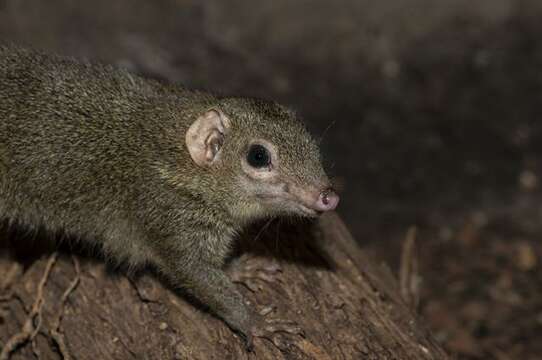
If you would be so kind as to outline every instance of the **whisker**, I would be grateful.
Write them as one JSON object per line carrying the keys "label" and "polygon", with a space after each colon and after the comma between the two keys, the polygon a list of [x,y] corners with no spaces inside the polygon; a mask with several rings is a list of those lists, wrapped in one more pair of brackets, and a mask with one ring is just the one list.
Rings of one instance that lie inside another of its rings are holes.
{"label": "whisker", "polygon": [[278,252],[279,250],[279,237],[280,231],[281,219],[279,219],[277,223],[276,229],[275,244],[275,252]]}
{"label": "whisker", "polygon": [[274,218],[272,218],[266,222],[262,227],[256,236],[253,241],[256,242],[267,228],[268,228],[271,223],[273,222]]}
{"label": "whisker", "polygon": [[328,131],[336,124],[337,120],[338,119],[335,119],[330,122],[330,123],[322,133],[318,141],[318,142],[320,145],[323,141]]}

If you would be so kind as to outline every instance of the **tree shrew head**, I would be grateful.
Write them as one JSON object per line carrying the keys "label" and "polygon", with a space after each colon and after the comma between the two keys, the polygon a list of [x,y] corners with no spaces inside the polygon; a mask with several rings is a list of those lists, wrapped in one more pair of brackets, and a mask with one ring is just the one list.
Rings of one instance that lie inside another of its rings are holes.
{"label": "tree shrew head", "polygon": [[333,188],[323,168],[319,149],[315,141],[294,113],[277,103],[254,99],[236,98],[225,98],[202,114],[192,124],[186,134],[186,145],[193,161],[208,172],[222,178],[219,191],[227,191],[233,194],[232,213],[248,219],[280,215],[295,215],[305,217],[315,217],[324,212],[335,210],[339,202],[339,197]]}

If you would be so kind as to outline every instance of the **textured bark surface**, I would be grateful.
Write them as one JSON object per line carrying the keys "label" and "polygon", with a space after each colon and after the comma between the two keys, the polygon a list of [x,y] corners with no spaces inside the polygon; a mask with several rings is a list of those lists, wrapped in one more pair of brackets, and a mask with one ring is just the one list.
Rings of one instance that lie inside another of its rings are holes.
{"label": "textured bark surface", "polygon": [[304,335],[277,334],[273,339],[256,339],[254,352],[246,353],[242,341],[221,322],[171,291],[147,271],[137,276],[111,270],[100,260],[64,252],[45,252],[35,261],[26,261],[3,250],[0,262],[0,344],[4,350],[19,341],[10,354],[11,359],[41,358],[46,359],[73,358],[78,359],[300,359],[447,359],[446,355],[402,299],[396,282],[387,269],[368,259],[356,244],[338,216],[330,213],[314,224],[288,224],[272,222],[262,230],[249,231],[243,236],[238,257],[234,258],[230,272],[251,304],[271,319],[286,319],[295,321],[304,331]]}

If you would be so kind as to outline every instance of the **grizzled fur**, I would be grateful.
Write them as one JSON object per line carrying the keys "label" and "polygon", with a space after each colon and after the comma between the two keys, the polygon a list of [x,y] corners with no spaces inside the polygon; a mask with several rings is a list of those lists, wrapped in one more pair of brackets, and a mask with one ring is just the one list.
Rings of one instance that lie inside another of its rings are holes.
{"label": "grizzled fur", "polygon": [[[253,322],[252,312],[221,269],[235,234],[254,219],[287,213],[287,209],[262,207],[257,200],[245,195],[243,182],[239,180],[240,164],[236,159],[244,155],[248,138],[264,138],[273,141],[281,155],[281,166],[299,186],[325,177],[315,143],[291,112],[277,104],[253,99],[223,98],[143,79],[122,70],[12,47],[0,47],[0,217],[29,226],[70,233],[86,242],[101,246],[109,258],[135,265],[153,263],[176,284],[187,289],[235,329],[248,336]],[[214,168],[201,168],[192,161],[184,143],[184,134],[197,117],[211,107],[221,109],[231,120],[231,131],[223,149],[223,161]]]}

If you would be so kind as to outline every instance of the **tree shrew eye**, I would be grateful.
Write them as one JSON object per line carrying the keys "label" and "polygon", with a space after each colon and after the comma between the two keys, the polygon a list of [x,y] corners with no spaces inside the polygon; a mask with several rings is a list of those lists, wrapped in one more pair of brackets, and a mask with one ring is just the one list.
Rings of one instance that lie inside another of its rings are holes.
{"label": "tree shrew eye", "polygon": [[263,145],[255,144],[250,147],[247,157],[247,161],[249,165],[255,168],[259,168],[268,167],[271,163],[271,156],[269,152]]}

